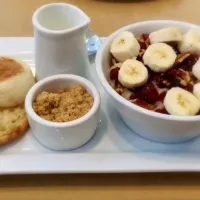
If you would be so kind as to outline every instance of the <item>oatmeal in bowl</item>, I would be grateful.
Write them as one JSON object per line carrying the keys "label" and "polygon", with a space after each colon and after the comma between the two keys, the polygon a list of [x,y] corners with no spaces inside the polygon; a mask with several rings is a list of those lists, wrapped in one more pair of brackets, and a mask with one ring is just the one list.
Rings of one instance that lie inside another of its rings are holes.
{"label": "oatmeal in bowl", "polygon": [[116,109],[124,122],[131,130],[148,139],[161,142],[181,142],[195,137],[200,134],[200,118],[199,114],[200,110],[200,83],[199,85],[200,63],[199,59],[200,51],[200,45],[199,41],[200,35],[200,29],[198,26],[184,22],[165,20],[149,21],[141,22],[129,25],[118,30],[108,37],[102,46],[96,57],[97,73],[100,81],[107,92],[113,105]]}
{"label": "oatmeal in bowl", "polygon": [[181,30],[175,27],[167,27],[151,33],[143,33],[137,39],[131,31],[125,31],[121,33],[112,41],[110,49],[111,56],[110,77],[110,84],[118,94],[122,96],[132,103],[149,110],[165,114],[184,116],[199,115],[200,107],[200,90],[198,82],[200,81],[200,62],[199,58],[200,48],[194,38],[195,37],[200,38],[200,31],[188,31],[186,34],[182,35]]}

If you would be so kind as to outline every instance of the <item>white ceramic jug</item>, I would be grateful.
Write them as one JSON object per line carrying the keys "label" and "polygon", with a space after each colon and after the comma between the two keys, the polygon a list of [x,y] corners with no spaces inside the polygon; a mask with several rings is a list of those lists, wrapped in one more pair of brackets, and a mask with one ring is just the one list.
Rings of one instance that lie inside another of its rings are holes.
{"label": "white ceramic jug", "polygon": [[85,35],[89,25],[90,21],[89,17],[80,9],[73,5],[62,3],[55,3],[51,4],[48,4],[41,7],[33,13],[34,38],[35,48],[35,53],[36,75],[37,80],[40,80],[48,76],[59,74],[74,74],[84,76],[84,70],[89,63],[88,59],[87,50],[85,39]]}

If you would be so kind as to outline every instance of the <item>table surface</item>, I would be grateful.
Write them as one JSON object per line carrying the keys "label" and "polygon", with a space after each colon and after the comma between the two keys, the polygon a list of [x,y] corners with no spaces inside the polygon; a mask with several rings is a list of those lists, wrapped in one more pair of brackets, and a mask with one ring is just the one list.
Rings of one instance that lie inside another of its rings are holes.
{"label": "table surface", "polygon": [[[183,200],[188,199],[200,199],[200,174],[194,173],[172,173],[168,174],[133,174],[89,175],[45,175],[3,176],[0,177],[0,199],[49,199],[95,199],[99,200],[106,199],[136,199],[148,199],[152,200],[157,199],[179,199]],[[92,21],[91,27],[95,32],[101,36],[105,36],[109,34],[113,31],[125,25],[139,21],[154,19],[173,19],[186,21],[198,24],[200,23],[199,9],[200,7],[200,0],[120,0],[116,1],[108,0],[65,0],[61,2],[66,2],[74,4],[78,6],[90,16]],[[54,1],[47,0],[0,0],[0,36],[33,36],[31,18],[34,11],[43,4],[50,3]],[[54,2],[60,2],[55,0]]]}

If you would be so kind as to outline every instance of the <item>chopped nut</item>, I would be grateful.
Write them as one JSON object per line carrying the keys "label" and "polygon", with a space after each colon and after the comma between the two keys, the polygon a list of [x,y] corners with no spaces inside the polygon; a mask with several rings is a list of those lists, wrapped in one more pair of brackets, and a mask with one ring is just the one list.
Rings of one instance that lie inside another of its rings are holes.
{"label": "chopped nut", "polygon": [[141,49],[139,53],[139,56],[142,57],[144,55],[145,51],[144,49]]}
{"label": "chopped nut", "polygon": [[112,65],[115,65],[117,63],[115,59],[113,57],[112,59]]}
{"label": "chopped nut", "polygon": [[154,110],[156,106],[156,104],[150,104],[145,101],[144,101],[140,99],[135,99],[133,100],[128,100],[131,102],[141,107],[145,108],[149,110]]}
{"label": "chopped nut", "polygon": [[138,38],[137,37],[138,42],[144,43],[145,42],[144,39]]}
{"label": "chopped nut", "polygon": [[130,98],[132,94],[132,92],[127,89],[124,89],[122,93],[122,96],[127,99],[131,99]]}
{"label": "chopped nut", "polygon": [[181,79],[180,84],[183,86],[187,86],[187,82],[186,81]]}
{"label": "chopped nut", "polygon": [[115,81],[112,80],[108,82],[110,83],[110,84],[113,89],[115,89]]}
{"label": "chopped nut", "polygon": [[149,37],[146,41],[145,39],[145,43],[147,47],[150,45],[150,40]]}
{"label": "chopped nut", "polygon": [[116,67],[120,68],[122,64],[123,63],[116,63],[115,66]]}
{"label": "chopped nut", "polygon": [[185,83],[189,83],[191,80],[191,76],[189,72],[187,71],[182,70],[184,69],[179,69],[181,79],[183,79],[185,81],[187,82]]}
{"label": "chopped nut", "polygon": [[115,65],[111,66],[110,70],[111,70],[117,67],[120,68],[122,64],[123,63],[116,63]]}
{"label": "chopped nut", "polygon": [[192,81],[189,83],[193,86],[196,84],[194,83],[196,82]]}
{"label": "chopped nut", "polygon": [[123,92],[125,88],[122,86],[120,82],[116,81],[115,84],[115,90],[118,94],[122,95]]}
{"label": "chopped nut", "polygon": [[189,72],[190,77],[194,76],[193,75],[193,73],[191,72]]}
{"label": "chopped nut", "polygon": [[182,53],[178,55],[175,61],[175,65],[174,63],[175,66],[181,63],[191,55],[189,52],[184,52],[186,53]]}
{"label": "chopped nut", "polygon": [[138,100],[136,99],[131,99],[129,101],[132,103],[134,103]]}
{"label": "chopped nut", "polygon": [[116,88],[116,92],[121,95],[123,92],[123,88]]}
{"label": "chopped nut", "polygon": [[163,80],[162,83],[167,86],[170,86],[170,82],[166,81],[168,80]]}

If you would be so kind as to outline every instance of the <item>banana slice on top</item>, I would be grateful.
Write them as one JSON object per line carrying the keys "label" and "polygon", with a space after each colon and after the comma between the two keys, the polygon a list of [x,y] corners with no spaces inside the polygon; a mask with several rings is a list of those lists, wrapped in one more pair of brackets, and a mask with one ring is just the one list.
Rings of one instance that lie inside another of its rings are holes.
{"label": "banana slice on top", "polygon": [[193,87],[193,93],[198,99],[200,102],[200,83],[196,83]]}
{"label": "banana slice on top", "polygon": [[197,62],[193,65],[192,70],[193,75],[199,80],[200,80],[200,57]]}
{"label": "banana slice on top", "polygon": [[133,59],[127,59],[122,65],[119,71],[118,78],[119,81],[124,87],[131,88],[140,86],[146,83],[148,79],[148,71],[146,67],[145,67],[143,63]]}
{"label": "banana slice on top", "polygon": [[191,93],[179,87],[175,87],[168,90],[168,91],[165,97],[164,102],[164,106],[168,113],[172,115],[185,116],[191,116],[195,115],[199,112],[200,108],[200,101]]}
{"label": "banana slice on top", "polygon": [[181,53],[188,52],[194,53],[200,55],[200,31],[195,30],[191,30],[189,31],[183,36],[183,40],[179,43],[178,48]]}
{"label": "banana slice on top", "polygon": [[111,44],[110,51],[112,54],[118,61],[123,62],[128,59],[139,56],[140,46],[137,40],[132,33],[128,31],[124,31],[126,32],[123,32],[114,39]]}
{"label": "banana slice on top", "polygon": [[178,42],[182,40],[182,36],[181,31],[179,28],[175,27],[167,27],[169,28],[164,28],[157,31],[151,33],[149,36],[151,44],[163,42],[163,43],[166,42]]}
{"label": "banana slice on top", "polygon": [[164,43],[157,43],[150,45],[145,52],[143,56],[143,60],[145,65],[148,65],[151,70],[155,72],[164,72],[173,67],[174,64],[177,56],[175,52],[172,47]]}

